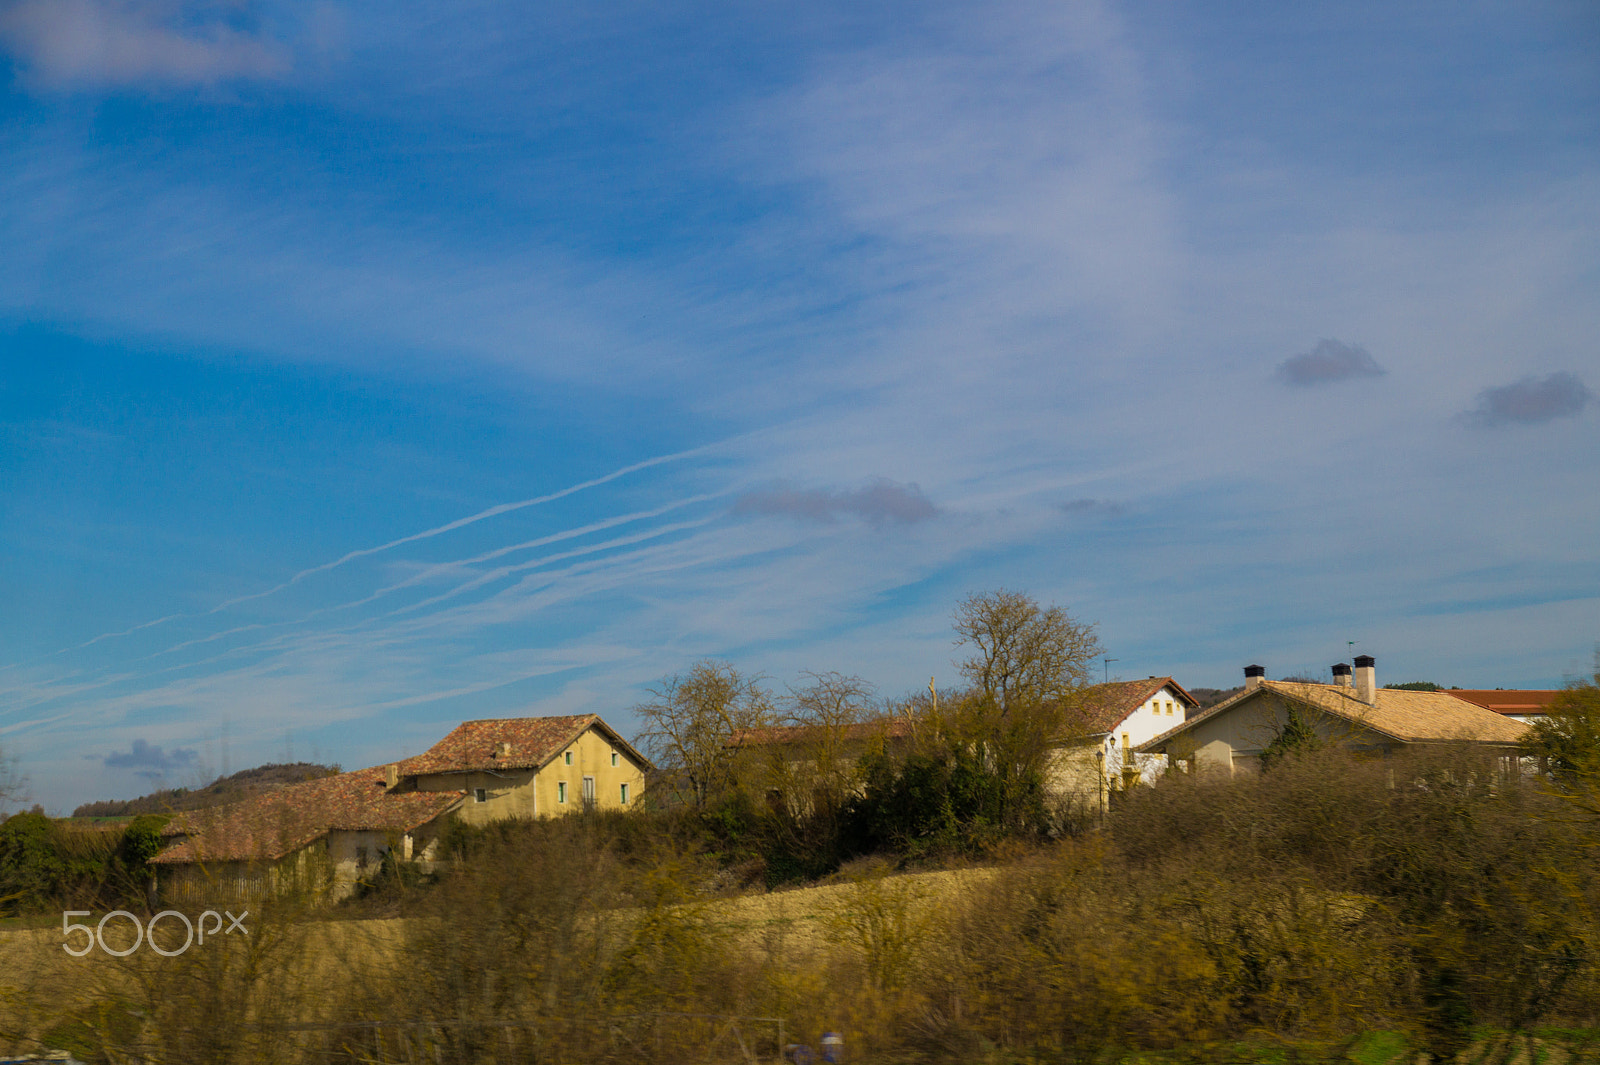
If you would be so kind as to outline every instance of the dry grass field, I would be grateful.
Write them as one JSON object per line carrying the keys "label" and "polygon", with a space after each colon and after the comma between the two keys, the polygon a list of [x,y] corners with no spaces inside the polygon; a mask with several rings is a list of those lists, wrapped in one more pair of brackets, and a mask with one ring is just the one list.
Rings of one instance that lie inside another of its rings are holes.
{"label": "dry grass field", "polygon": [[[894,875],[866,875],[836,883],[682,904],[716,941],[788,969],[815,970],[824,967],[832,955],[857,949],[862,936],[883,935],[861,922],[900,922],[902,935],[911,935],[954,908],[972,888],[994,876],[992,868]],[[107,956],[97,948],[82,958],[67,954],[59,927],[0,929],[0,1048],[13,1052],[34,1051],[49,1043],[49,1033],[92,1016],[109,1003],[139,1000],[180,967],[205,980],[207,950],[218,951],[218,942],[196,943],[179,959],[161,958],[146,945],[125,959]],[[414,918],[345,920],[326,914],[309,914],[292,921],[245,919],[257,942],[282,987],[308,992],[289,995],[281,1005],[300,1023],[321,1023],[348,988],[406,965],[404,953]],[[120,920],[107,927],[107,939],[120,924]],[[613,914],[627,923],[631,911]]]}

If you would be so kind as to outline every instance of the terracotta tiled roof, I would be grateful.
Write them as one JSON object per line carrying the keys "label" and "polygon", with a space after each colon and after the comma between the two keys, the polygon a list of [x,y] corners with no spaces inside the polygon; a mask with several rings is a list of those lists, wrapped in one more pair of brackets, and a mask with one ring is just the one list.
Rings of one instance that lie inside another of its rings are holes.
{"label": "terracotta tiled roof", "polygon": [[[766,728],[737,730],[724,742],[724,747],[760,746],[803,742],[818,732],[819,726],[779,726]],[[880,735],[890,738],[899,738],[911,735],[914,726],[910,719],[898,716],[891,719],[857,723],[845,726],[842,730],[842,739],[848,741],[869,740]]]}
{"label": "terracotta tiled roof", "polygon": [[1446,691],[1448,695],[1505,715],[1526,715],[1547,714],[1552,703],[1561,690],[1475,690],[1453,689]]}
{"label": "terracotta tiled roof", "polygon": [[[595,727],[602,731],[612,743],[643,767],[649,768],[650,763],[594,713],[574,716],[489,719],[464,722],[424,753],[399,762],[397,768],[400,776],[542,767],[568,747],[588,728]],[[509,755],[497,756],[502,744],[510,744]]]}
{"label": "terracotta tiled roof", "polygon": [[1381,689],[1375,692],[1375,706],[1360,701],[1352,687],[1283,681],[1263,681],[1259,688],[1244,691],[1136,748],[1143,753],[1162,752],[1173,738],[1267,691],[1317,708],[1405,743],[1466,741],[1513,746],[1522,740],[1528,725],[1463,700],[1452,698],[1450,693]]}
{"label": "terracotta tiled roof", "polygon": [[1087,733],[1096,734],[1112,731],[1116,725],[1141,706],[1164,687],[1171,689],[1188,710],[1197,707],[1199,701],[1169,677],[1152,677],[1144,680],[1112,682],[1094,686],[1085,690],[1082,702],[1075,712],[1075,716]]}
{"label": "terracotta tiled roof", "polygon": [[388,792],[385,787],[385,766],[290,785],[231,805],[181,814],[168,823],[162,834],[170,838],[185,836],[151,859],[154,863],[177,864],[199,861],[276,860],[311,843],[331,829],[407,832],[448,811],[465,796],[463,792]]}

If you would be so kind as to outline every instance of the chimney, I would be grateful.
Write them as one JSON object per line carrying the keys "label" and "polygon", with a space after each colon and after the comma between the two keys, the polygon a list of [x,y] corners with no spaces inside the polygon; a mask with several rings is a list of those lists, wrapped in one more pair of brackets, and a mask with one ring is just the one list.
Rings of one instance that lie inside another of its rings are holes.
{"label": "chimney", "polygon": [[391,764],[385,768],[385,780],[386,788],[392,791],[397,787],[399,782],[397,765]]}
{"label": "chimney", "polygon": [[1244,668],[1246,690],[1252,690],[1259,687],[1264,680],[1265,668],[1259,665],[1249,665]]}
{"label": "chimney", "polygon": [[1357,697],[1363,702],[1369,705],[1374,705],[1376,696],[1375,659],[1368,654],[1354,657],[1354,686]]}
{"label": "chimney", "polygon": [[1351,665],[1344,663],[1337,663],[1332,666],[1332,674],[1335,685],[1348,688],[1352,685],[1351,672]]}
{"label": "chimney", "polygon": [[510,741],[498,743],[495,754],[495,758],[510,758],[512,747]]}

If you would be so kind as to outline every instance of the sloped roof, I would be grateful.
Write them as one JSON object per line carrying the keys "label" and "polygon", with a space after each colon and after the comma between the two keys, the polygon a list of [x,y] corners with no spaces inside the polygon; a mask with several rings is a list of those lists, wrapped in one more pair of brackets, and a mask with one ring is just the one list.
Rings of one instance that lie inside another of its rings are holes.
{"label": "sloped roof", "polygon": [[[645,769],[651,764],[596,714],[566,716],[486,719],[463,722],[425,752],[396,764],[400,776],[442,773],[540,768],[566,749],[587,729],[594,727],[603,732],[611,742]],[[496,757],[502,743],[510,743],[510,755]]]}
{"label": "sloped roof", "polygon": [[154,863],[177,864],[201,861],[276,860],[306,846],[332,829],[407,832],[452,809],[464,796],[464,792],[389,792],[385,786],[385,767],[376,767],[286,786],[230,805],[180,814],[163,829],[164,837],[188,836],[150,859]]}
{"label": "sloped roof", "polygon": [[1376,690],[1374,706],[1360,701],[1352,687],[1283,681],[1263,681],[1259,687],[1244,691],[1137,747],[1138,752],[1163,752],[1171,740],[1202,723],[1229,712],[1242,703],[1269,692],[1298,701],[1406,743],[1465,741],[1513,746],[1522,740],[1528,725],[1446,693],[1387,689]]}
{"label": "sloped roof", "polygon": [[1170,677],[1151,677],[1143,680],[1111,682],[1093,686],[1085,690],[1083,701],[1074,714],[1088,733],[1095,734],[1109,732],[1163,688],[1171,688],[1188,708],[1198,707],[1198,700]]}
{"label": "sloped roof", "polygon": [[[778,745],[802,742],[818,732],[820,726],[800,725],[735,730],[724,743],[725,748],[752,746]],[[891,719],[855,723],[842,727],[841,738],[847,741],[868,740],[880,735],[891,738],[898,738],[911,735],[914,726],[910,719],[898,716]]]}
{"label": "sloped roof", "polygon": [[1444,693],[1498,713],[1508,715],[1522,714],[1526,715],[1547,714],[1551,704],[1560,693],[1559,689],[1549,690],[1476,690],[1452,689]]}

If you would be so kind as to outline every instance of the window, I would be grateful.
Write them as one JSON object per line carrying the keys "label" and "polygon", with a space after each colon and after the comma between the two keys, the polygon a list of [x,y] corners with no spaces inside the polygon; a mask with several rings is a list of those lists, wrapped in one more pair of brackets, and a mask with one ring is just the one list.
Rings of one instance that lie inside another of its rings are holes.
{"label": "window", "polygon": [[620,786],[620,803],[624,805],[628,804],[628,789],[629,787],[627,783],[622,783]]}
{"label": "window", "polygon": [[1173,713],[1173,702],[1167,702],[1165,707],[1166,715],[1171,716]]}
{"label": "window", "polygon": [[364,846],[358,846],[356,849],[356,862],[358,869],[366,869],[368,862],[368,848]]}
{"label": "window", "polygon": [[565,752],[564,759],[564,763],[569,766],[573,764],[573,752],[569,750],[570,751]]}
{"label": "window", "polygon": [[596,786],[595,777],[585,775],[582,779],[582,801],[585,810],[593,809],[596,805]]}
{"label": "window", "polygon": [[617,752],[612,752],[610,756],[610,761],[612,766],[615,767],[619,764],[619,757]]}
{"label": "window", "polygon": [[483,803],[487,801],[486,788],[476,788],[474,792],[474,798],[476,803]]}
{"label": "window", "polygon": [[567,802],[567,783],[563,781],[557,783],[557,802],[563,804]]}

